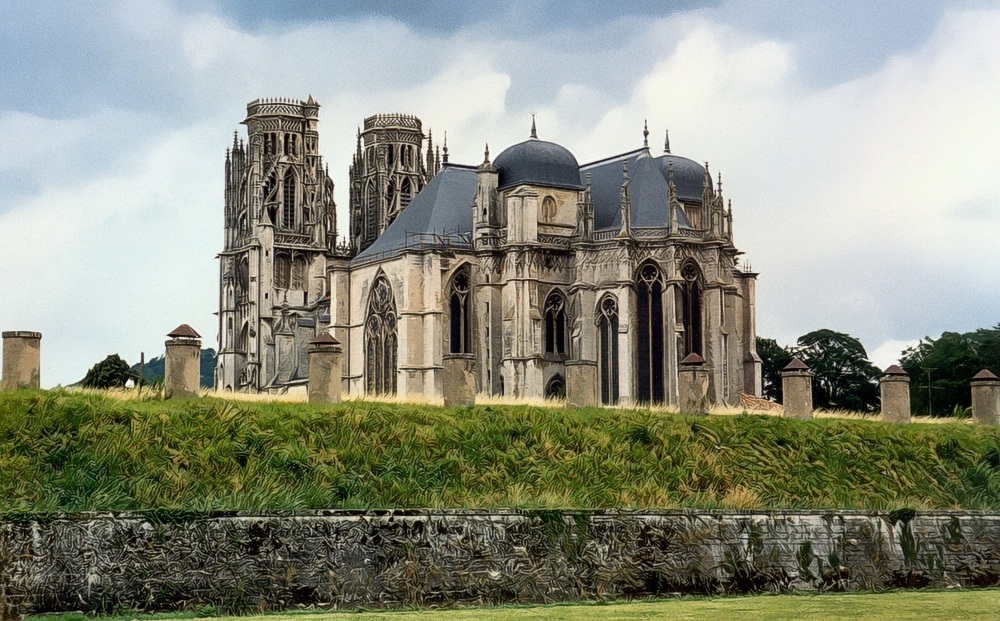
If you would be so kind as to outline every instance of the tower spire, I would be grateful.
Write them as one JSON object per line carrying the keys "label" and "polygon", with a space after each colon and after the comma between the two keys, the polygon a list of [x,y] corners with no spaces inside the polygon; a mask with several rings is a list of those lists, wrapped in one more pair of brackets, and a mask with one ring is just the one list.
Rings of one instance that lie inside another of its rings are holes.
{"label": "tower spire", "polygon": [[536,115],[532,114],[532,122],[530,138],[533,139],[538,139],[535,120],[535,116]]}
{"label": "tower spire", "polygon": [[643,144],[644,148],[648,148],[648,138],[649,134],[648,125],[648,120],[644,118],[644,127],[643,134],[644,140]]}

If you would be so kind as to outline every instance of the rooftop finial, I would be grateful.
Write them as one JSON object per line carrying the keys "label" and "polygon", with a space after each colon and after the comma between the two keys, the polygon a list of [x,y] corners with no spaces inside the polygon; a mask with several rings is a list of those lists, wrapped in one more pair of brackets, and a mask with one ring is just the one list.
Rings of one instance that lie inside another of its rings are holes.
{"label": "rooftop finial", "polygon": [[628,179],[627,160],[623,160],[623,183],[627,183]]}
{"label": "rooftop finial", "polygon": [[447,133],[445,130],[444,134],[444,138],[442,150],[443,159],[442,160],[443,163],[448,163],[448,156],[447,137]]}
{"label": "rooftop finial", "polygon": [[535,116],[536,115],[532,114],[532,120],[531,133],[530,138],[533,139],[538,139],[535,121]]}
{"label": "rooftop finial", "polygon": [[720,170],[717,174],[718,177],[717,188],[718,193],[721,195],[722,191],[722,183],[721,172]]}
{"label": "rooftop finial", "polygon": [[664,153],[669,154],[671,153],[669,139],[669,130],[665,130],[665,134]]}
{"label": "rooftop finial", "polygon": [[643,132],[644,140],[643,146],[648,149],[648,138],[649,134],[648,125],[648,120],[644,119],[644,128]]}
{"label": "rooftop finial", "polygon": [[488,163],[490,161],[489,158],[489,150],[488,143],[485,143],[484,158],[484,163]]}

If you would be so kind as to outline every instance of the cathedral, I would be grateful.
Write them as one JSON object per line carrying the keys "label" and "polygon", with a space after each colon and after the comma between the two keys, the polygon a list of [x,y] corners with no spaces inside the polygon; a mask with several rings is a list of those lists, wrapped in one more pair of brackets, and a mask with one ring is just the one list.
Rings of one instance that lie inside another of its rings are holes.
{"label": "cathedral", "polygon": [[709,372],[709,398],[715,404],[738,404],[740,393],[760,395],[761,367],[755,348],[755,273],[740,267],[733,239],[732,209],[705,165],[671,153],[668,141],[660,154],[650,148],[646,129],[642,147],[581,165],[568,148],[540,139],[533,120],[529,137],[491,157],[488,146],[479,165],[450,163],[446,145],[436,149],[416,117],[398,114],[368,116],[359,132],[349,174],[349,240],[338,243],[332,183],[318,154],[317,103],[261,99],[247,105],[247,142],[236,139],[226,158],[225,245],[220,255],[219,353],[216,374],[217,390],[295,391],[306,382],[307,343],[321,332],[328,332],[343,345],[343,392],[440,398],[445,357],[460,356],[470,361],[478,392],[522,398],[563,396],[570,365],[592,366],[600,404],[677,403],[679,362],[692,354],[702,357]]}

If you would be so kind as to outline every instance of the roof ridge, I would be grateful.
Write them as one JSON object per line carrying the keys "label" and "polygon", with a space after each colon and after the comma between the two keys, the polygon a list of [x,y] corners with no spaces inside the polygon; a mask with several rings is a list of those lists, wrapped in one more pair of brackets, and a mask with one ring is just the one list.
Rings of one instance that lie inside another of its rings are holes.
{"label": "roof ridge", "polygon": [[608,162],[625,156],[629,156],[649,150],[645,147],[641,147],[634,150],[621,153],[617,155],[607,157],[584,164],[580,165],[580,170],[594,165]]}

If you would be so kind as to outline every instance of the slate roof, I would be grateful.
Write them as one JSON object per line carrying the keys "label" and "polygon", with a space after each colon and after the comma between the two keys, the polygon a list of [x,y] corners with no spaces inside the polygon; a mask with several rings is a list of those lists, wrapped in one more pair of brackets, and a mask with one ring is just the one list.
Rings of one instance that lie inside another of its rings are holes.
{"label": "slate roof", "polygon": [[460,235],[472,235],[472,208],[477,188],[476,168],[451,164],[446,164],[417,195],[375,242],[356,257],[352,262],[364,262],[394,255],[406,247],[416,247],[423,243],[431,243],[433,236],[452,239]]}
{"label": "slate roof", "polygon": [[529,185],[578,190],[583,188],[579,179],[579,165],[575,157],[569,150],[555,143],[533,138],[507,148],[496,157],[493,164],[498,173],[498,189],[502,190],[519,185]]}
{"label": "slate roof", "polygon": [[167,335],[168,337],[175,338],[201,338],[200,336],[192,327],[187,324],[181,324]]}
{"label": "slate roof", "polygon": [[[646,148],[637,150],[581,166],[580,175],[582,182],[586,185],[587,175],[591,175],[592,199],[594,207],[594,230],[616,229],[621,227],[621,188],[623,180],[623,162],[627,165],[629,177],[632,227],[669,227],[669,214],[667,206],[667,163],[662,157],[652,158]],[[673,161],[675,187],[680,200],[701,201],[704,169],[691,160],[666,154]],[[679,211],[678,225],[682,228],[691,228],[684,211]]]}
{"label": "slate roof", "polygon": [[[577,167],[575,158],[565,147],[540,140],[532,139],[508,148],[495,159],[494,166],[498,169],[499,187],[511,187],[514,182],[572,189],[583,189],[589,173],[594,207],[594,230],[616,229],[620,227],[620,201],[624,161],[629,169],[632,227],[669,227],[667,195],[668,162],[672,162],[674,181],[679,200],[701,202],[705,171],[703,167],[690,159],[670,154],[652,157],[646,147]],[[472,208],[477,187],[476,167],[448,163],[442,168],[374,243],[353,259],[352,263],[364,263],[394,256],[405,248],[444,246],[469,248],[472,230]],[[538,166],[533,170],[515,158],[519,153]],[[690,223],[680,210],[678,223],[681,228],[690,228]],[[569,178],[570,167],[576,170],[573,180]]]}

